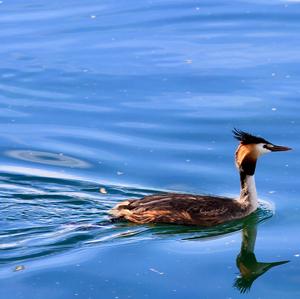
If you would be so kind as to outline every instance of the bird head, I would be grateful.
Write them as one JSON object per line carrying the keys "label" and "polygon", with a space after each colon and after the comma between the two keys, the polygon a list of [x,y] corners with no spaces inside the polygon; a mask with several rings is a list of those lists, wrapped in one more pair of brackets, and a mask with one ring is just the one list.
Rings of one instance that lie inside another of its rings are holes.
{"label": "bird head", "polygon": [[236,151],[235,156],[236,165],[239,170],[243,172],[247,175],[254,175],[257,160],[261,155],[273,152],[285,151],[292,150],[289,147],[276,145],[272,143],[261,137],[255,136],[240,130],[234,128],[233,132],[234,138],[240,141],[240,143]]}

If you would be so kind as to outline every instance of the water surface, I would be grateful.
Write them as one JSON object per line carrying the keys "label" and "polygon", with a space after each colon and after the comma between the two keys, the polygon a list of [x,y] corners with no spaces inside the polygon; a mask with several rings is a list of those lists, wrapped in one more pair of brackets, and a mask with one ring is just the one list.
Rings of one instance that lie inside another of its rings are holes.
{"label": "water surface", "polygon": [[[54,0],[49,2],[2,0],[0,4],[0,56],[0,150],[1,154],[0,177],[1,216],[0,249],[0,298],[9,298],[176,298],[296,298],[300,296],[300,261],[298,180],[299,166],[299,129],[300,5],[299,1],[230,1],[136,1]],[[237,143],[232,138],[230,130],[235,127],[256,133],[275,143],[294,147],[293,152],[271,154],[259,160],[256,177],[259,196],[263,201],[258,212],[247,219],[209,229],[164,225],[140,225],[110,222],[107,212],[114,204],[127,198],[139,198],[152,193],[167,191],[215,194],[236,197],[239,193],[239,179],[233,163],[233,154]]]}

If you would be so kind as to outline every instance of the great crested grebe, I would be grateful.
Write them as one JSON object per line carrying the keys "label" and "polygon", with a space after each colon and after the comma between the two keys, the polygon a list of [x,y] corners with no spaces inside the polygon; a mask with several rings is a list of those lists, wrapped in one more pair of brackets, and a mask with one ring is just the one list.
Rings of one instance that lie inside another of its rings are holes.
{"label": "great crested grebe", "polygon": [[118,204],[108,212],[116,219],[122,219],[141,224],[148,223],[167,223],[187,225],[212,226],[233,220],[243,218],[255,211],[258,207],[258,202],[255,184],[254,175],[257,159],[263,154],[271,152],[292,150],[288,147],[275,145],[261,137],[257,137],[242,131],[235,129],[233,131],[234,136],[240,143],[235,154],[235,162],[240,174],[241,188],[240,195],[237,199],[215,196],[187,194],[171,193],[158,194],[147,196],[141,199],[129,199]]}

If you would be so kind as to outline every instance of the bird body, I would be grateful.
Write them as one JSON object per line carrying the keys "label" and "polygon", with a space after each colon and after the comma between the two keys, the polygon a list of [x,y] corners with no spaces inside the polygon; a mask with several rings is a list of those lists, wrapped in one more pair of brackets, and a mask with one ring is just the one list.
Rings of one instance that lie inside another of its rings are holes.
{"label": "bird body", "polygon": [[223,222],[241,218],[244,214],[250,214],[252,210],[251,206],[246,202],[242,202],[237,200],[233,200],[229,198],[201,195],[170,193],[147,196],[139,200],[127,200],[117,205],[110,213],[118,218],[123,218],[136,223],[168,223],[188,225],[211,226],[219,224]]}
{"label": "bird body", "polygon": [[141,224],[146,223],[164,223],[205,226],[212,226],[233,220],[244,218],[256,210],[258,206],[258,202],[255,184],[254,175],[257,159],[263,154],[273,151],[283,151],[290,150],[290,148],[281,146],[276,146],[262,138],[237,130],[233,130],[235,138],[241,141],[237,149],[235,156],[235,161],[240,174],[241,190],[239,198],[235,199],[223,197],[203,195],[172,193],[166,193],[147,196],[141,199],[129,199],[118,204],[109,213],[115,218],[122,219]]}

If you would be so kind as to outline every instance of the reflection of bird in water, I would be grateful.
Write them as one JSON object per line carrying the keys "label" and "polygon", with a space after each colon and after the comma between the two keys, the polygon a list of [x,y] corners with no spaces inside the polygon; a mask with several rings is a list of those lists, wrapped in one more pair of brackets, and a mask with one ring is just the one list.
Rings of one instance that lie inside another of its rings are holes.
{"label": "reflection of bird in water", "polygon": [[235,158],[236,164],[240,173],[241,187],[240,197],[236,200],[229,198],[214,196],[183,194],[170,193],[153,195],[147,196],[141,199],[130,199],[117,204],[110,212],[116,219],[125,219],[137,223],[172,223],[188,225],[211,226],[237,219],[243,218],[255,211],[258,207],[258,203],[254,178],[254,174],[257,160],[262,154],[279,151],[286,151],[291,149],[283,146],[277,146],[260,137],[255,136],[235,129],[233,132],[235,138],[241,141],[237,149]]}
{"label": "reflection of bird in water", "polygon": [[243,229],[242,234],[242,241],[241,250],[236,259],[236,263],[238,268],[240,272],[240,276],[235,280],[234,286],[242,293],[248,292],[250,289],[253,283],[257,278],[265,273],[272,268],[289,262],[290,261],[267,262],[258,262],[255,255],[254,251],[257,232],[257,226],[255,217],[254,216],[250,223],[246,223]]}

